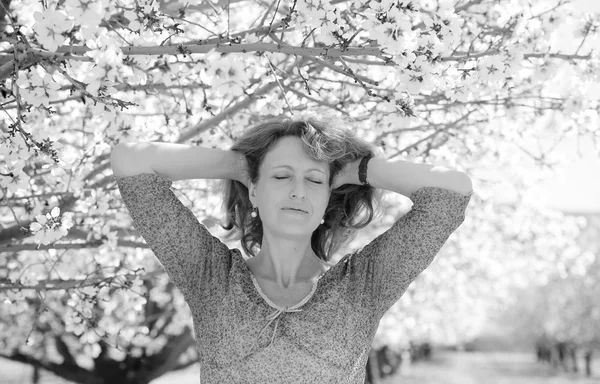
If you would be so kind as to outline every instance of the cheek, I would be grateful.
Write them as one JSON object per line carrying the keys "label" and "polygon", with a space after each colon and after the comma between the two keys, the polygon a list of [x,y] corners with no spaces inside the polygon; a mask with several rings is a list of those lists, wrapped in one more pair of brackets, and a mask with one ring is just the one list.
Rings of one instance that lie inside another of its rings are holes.
{"label": "cheek", "polygon": [[325,193],[319,195],[319,210],[320,208],[323,212],[325,211],[327,207],[329,202],[330,195],[327,190]]}

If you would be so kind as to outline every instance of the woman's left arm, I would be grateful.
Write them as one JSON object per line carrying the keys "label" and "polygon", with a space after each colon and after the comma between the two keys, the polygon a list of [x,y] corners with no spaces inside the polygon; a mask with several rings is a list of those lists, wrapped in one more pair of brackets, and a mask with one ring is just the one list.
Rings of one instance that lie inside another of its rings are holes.
{"label": "woman's left arm", "polygon": [[[367,180],[373,187],[387,189],[407,196],[414,202],[411,210],[396,220],[392,226],[361,249],[353,253],[346,259],[347,271],[353,284],[348,291],[348,300],[362,306],[370,304],[374,320],[378,320],[403,294],[414,279],[430,264],[449,237],[461,224],[465,217],[465,211],[473,192],[470,178],[464,173],[426,164],[417,164],[399,160],[391,162],[381,158],[373,158],[368,162]],[[346,168],[337,182],[358,184],[358,161]]]}
{"label": "woman's left arm", "polygon": [[[468,175],[463,172],[429,164],[412,162],[400,160],[390,161],[381,157],[374,157],[369,160],[367,168],[367,181],[373,187],[396,192],[408,197],[421,188],[426,187],[436,187],[451,190],[468,196],[473,190],[472,182]],[[360,159],[346,165],[334,186],[339,186],[345,184],[354,184],[361,185],[358,175]]]}

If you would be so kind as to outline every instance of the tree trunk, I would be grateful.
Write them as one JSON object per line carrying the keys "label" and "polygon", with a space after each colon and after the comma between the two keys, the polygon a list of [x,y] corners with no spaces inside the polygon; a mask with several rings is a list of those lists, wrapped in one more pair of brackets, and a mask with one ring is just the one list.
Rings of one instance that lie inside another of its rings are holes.
{"label": "tree trunk", "polygon": [[573,372],[577,373],[579,371],[578,367],[577,358],[577,351],[575,346],[573,346],[570,351],[570,355],[572,363],[572,368]]}
{"label": "tree trunk", "polygon": [[550,352],[550,362],[552,366],[554,369],[558,369],[559,367],[559,357],[558,350],[556,346],[557,345],[552,345]]}
{"label": "tree trunk", "polygon": [[32,372],[32,381],[31,379],[32,384],[39,384],[40,376],[39,367],[35,366],[34,365]]}
{"label": "tree trunk", "polygon": [[6,28],[7,25],[10,24],[10,21],[6,20],[10,17],[7,12],[10,8],[10,6],[11,0],[0,0],[1,4],[2,2],[2,7],[0,7],[0,32],[4,32]]}
{"label": "tree trunk", "polygon": [[591,349],[589,349],[585,351],[584,360],[585,358],[585,367],[586,375],[587,377],[591,377],[592,373],[591,368],[591,363],[592,353]]}
{"label": "tree trunk", "polygon": [[372,384],[380,384],[381,380],[380,381],[381,376],[379,370],[377,355],[376,351],[371,350],[367,361],[365,383]]}

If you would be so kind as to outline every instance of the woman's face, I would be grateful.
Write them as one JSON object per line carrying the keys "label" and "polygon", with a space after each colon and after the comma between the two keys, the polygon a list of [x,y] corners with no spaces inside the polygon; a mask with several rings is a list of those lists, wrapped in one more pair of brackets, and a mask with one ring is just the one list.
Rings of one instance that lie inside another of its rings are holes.
{"label": "woman's face", "polygon": [[[257,207],[264,228],[274,232],[280,232],[290,235],[310,235],[318,227],[326,209],[330,197],[329,176],[329,163],[315,161],[305,154],[302,147],[302,141],[299,137],[287,136],[278,140],[266,155],[259,169],[259,178],[256,185],[252,184],[249,191],[251,202]],[[303,210],[304,212],[297,211],[292,208]]]}

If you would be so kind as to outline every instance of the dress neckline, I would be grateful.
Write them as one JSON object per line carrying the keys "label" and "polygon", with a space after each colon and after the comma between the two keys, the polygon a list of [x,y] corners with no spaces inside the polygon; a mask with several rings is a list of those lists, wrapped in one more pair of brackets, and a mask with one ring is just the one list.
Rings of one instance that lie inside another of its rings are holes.
{"label": "dress neckline", "polygon": [[242,268],[245,270],[245,275],[250,277],[256,292],[263,300],[267,304],[271,307],[280,311],[290,310],[294,310],[299,308],[306,304],[314,295],[316,291],[319,286],[320,281],[333,269],[339,264],[341,263],[343,259],[347,257],[347,254],[341,261],[336,264],[331,266],[326,270],[321,273],[313,284],[311,290],[307,296],[303,298],[300,302],[292,306],[287,307],[283,307],[276,304],[271,301],[262,291],[254,275],[245,261],[243,257],[240,252],[232,252],[239,255],[239,260],[243,266]]}

